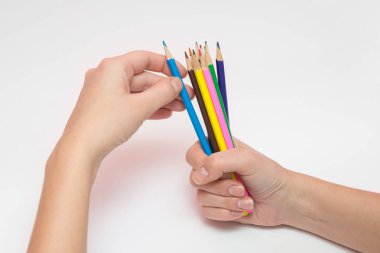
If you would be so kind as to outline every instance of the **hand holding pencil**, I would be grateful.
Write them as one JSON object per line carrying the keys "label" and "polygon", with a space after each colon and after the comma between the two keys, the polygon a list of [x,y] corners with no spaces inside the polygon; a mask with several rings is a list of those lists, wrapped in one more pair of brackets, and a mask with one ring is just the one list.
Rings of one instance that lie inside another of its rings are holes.
{"label": "hand holding pencil", "polygon": [[[115,147],[128,140],[146,119],[163,119],[171,116],[172,111],[181,111],[185,109],[184,105],[178,95],[184,86],[177,78],[158,75],[157,71],[165,75],[170,75],[170,71],[166,63],[165,56],[156,53],[145,51],[134,51],[123,55],[108,58],[100,62],[98,66],[87,71],[83,88],[75,108],[64,132],[64,136],[74,136],[78,140],[85,141],[90,153],[105,155]],[[178,75],[186,76],[185,66],[179,65]],[[185,91],[192,97],[194,93],[189,86]]]}
{"label": "hand holding pencil", "polygon": [[[194,88],[199,106],[203,117],[210,140],[210,145],[207,140],[203,131],[199,124],[199,121],[195,113],[191,103],[184,102],[202,147],[207,155],[211,155],[211,151],[215,152],[228,150],[234,148],[234,144],[233,142],[223,98],[221,94],[218,82],[212,60],[208,50],[207,42],[206,41],[204,49],[196,43],[196,48],[193,50],[189,49],[191,60],[189,58],[186,52],[185,53],[186,62],[190,79]],[[172,55],[168,49],[165,42],[163,42],[166,55],[168,60],[168,64],[174,76],[178,76]],[[231,178],[242,183],[242,181],[239,175],[231,172]],[[244,210],[244,215],[252,214],[252,209]],[[248,193],[245,189],[244,194],[245,197],[249,197]],[[184,101],[186,101],[186,94],[180,94],[185,97]],[[219,42],[218,44],[218,48],[220,51]]]}
{"label": "hand holding pencil", "polygon": [[[223,221],[236,221],[242,223],[266,226],[275,226],[283,223],[282,211],[282,207],[286,205],[288,196],[284,193],[286,190],[284,184],[289,178],[289,173],[277,163],[258,152],[239,140],[235,139],[236,148],[222,152],[215,153],[210,156],[206,156],[200,147],[199,143],[195,143],[187,152],[186,157],[187,161],[193,169],[190,174],[190,181],[194,187],[198,189],[197,196],[198,202],[201,207],[201,211],[204,216],[209,219]],[[232,172],[238,173],[244,181],[244,186],[241,182],[233,180],[226,176]],[[244,195],[244,189],[247,189],[254,199]],[[244,211],[255,209],[249,216],[244,216]]]}

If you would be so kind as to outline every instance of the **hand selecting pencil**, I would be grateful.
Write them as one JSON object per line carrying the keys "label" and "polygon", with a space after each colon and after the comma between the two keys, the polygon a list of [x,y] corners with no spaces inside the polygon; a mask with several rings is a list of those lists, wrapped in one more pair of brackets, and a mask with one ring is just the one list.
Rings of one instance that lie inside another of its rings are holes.
{"label": "hand selecting pencil", "polygon": [[[183,86],[176,77],[163,77],[153,72],[161,72],[166,75],[170,74],[163,55],[145,51],[134,51],[123,55],[105,59],[97,67],[87,71],[83,88],[75,108],[65,129],[62,140],[69,140],[78,143],[84,143],[89,153],[95,157],[103,157],[115,147],[128,140],[146,119],[162,119],[170,117],[172,111],[181,111],[185,109],[181,100],[177,96]],[[186,70],[181,64],[179,74],[186,76]],[[189,86],[188,91],[192,94],[192,90]]]}

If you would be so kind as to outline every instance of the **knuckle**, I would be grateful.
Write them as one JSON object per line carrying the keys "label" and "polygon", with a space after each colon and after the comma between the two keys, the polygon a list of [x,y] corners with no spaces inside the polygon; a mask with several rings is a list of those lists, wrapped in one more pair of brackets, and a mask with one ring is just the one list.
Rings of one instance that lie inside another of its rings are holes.
{"label": "knuckle", "polygon": [[91,78],[93,74],[95,69],[93,68],[88,69],[85,73],[85,79],[87,79]]}
{"label": "knuckle", "polygon": [[129,78],[133,78],[133,77],[135,73],[133,72],[135,72],[132,64],[128,61],[126,61],[125,64],[125,75],[127,79]]}
{"label": "knuckle", "polygon": [[85,72],[85,74],[84,79],[85,83],[89,82],[89,80],[93,79],[95,71],[95,69],[93,68],[89,69]]}
{"label": "knuckle", "polygon": [[100,70],[104,70],[109,68],[113,66],[114,64],[114,60],[110,58],[104,58],[99,64],[98,69]]}
{"label": "knuckle", "polygon": [[143,55],[147,53],[147,51],[145,50],[133,50],[131,51],[126,54],[127,56],[132,55],[137,55],[135,54],[139,55]]}
{"label": "knuckle", "polygon": [[[174,95],[175,93],[174,89],[171,83],[174,79],[169,77],[168,77],[161,81],[163,82],[162,88],[166,91],[165,92],[169,94]],[[169,96],[168,98],[168,102],[170,102],[172,100]]]}

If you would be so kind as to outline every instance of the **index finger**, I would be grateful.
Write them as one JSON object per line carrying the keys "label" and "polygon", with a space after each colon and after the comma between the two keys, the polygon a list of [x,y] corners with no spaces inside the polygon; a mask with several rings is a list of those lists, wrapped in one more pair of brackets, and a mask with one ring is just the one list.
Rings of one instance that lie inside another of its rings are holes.
{"label": "index finger", "polygon": [[[155,52],[144,51],[133,51],[126,54],[114,57],[114,59],[120,61],[124,66],[124,68],[127,73],[129,80],[135,75],[139,74],[146,70],[150,71],[159,72],[169,76],[171,75],[171,73],[166,60],[166,56],[161,54],[153,53]],[[179,71],[182,77],[185,77],[187,73],[186,69],[180,62],[176,61]]]}

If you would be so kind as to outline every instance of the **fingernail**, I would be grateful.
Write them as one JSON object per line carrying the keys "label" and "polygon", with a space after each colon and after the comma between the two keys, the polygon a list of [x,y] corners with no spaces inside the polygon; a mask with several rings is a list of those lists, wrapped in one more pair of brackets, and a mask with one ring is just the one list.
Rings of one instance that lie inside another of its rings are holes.
{"label": "fingernail", "polygon": [[174,89],[175,93],[177,93],[178,89],[179,89],[181,84],[178,78],[173,78],[175,79],[172,79],[171,83]]}
{"label": "fingernail", "polygon": [[192,177],[194,182],[197,184],[201,184],[203,181],[208,175],[208,173],[206,169],[202,166],[199,170],[197,170],[193,173],[193,177]]}
{"label": "fingernail", "polygon": [[228,191],[231,196],[240,197],[244,196],[244,187],[240,186],[233,186],[229,187]]}
{"label": "fingernail", "polygon": [[232,210],[230,211],[232,216],[237,217],[239,217],[243,215],[243,211],[236,211]]}
{"label": "fingernail", "polygon": [[249,198],[244,198],[246,199],[240,199],[237,204],[239,208],[243,209],[244,210],[249,210],[253,209],[253,200]]}

